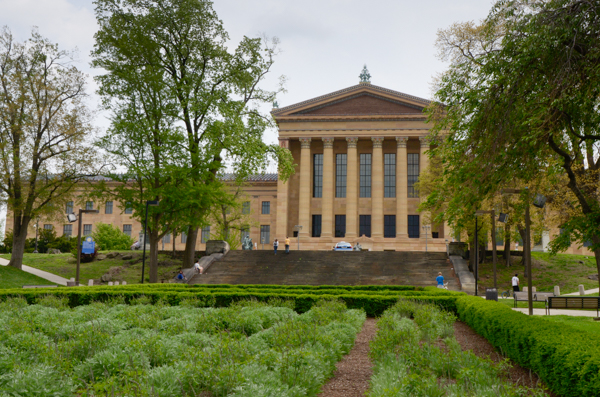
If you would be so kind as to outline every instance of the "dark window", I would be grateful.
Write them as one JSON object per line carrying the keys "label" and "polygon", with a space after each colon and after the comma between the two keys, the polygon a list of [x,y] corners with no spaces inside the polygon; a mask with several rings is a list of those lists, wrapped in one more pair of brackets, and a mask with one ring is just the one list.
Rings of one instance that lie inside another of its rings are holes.
{"label": "dark window", "polygon": [[112,214],[113,212],[113,201],[107,201],[105,204],[105,214]]}
{"label": "dark window", "polygon": [[418,181],[419,175],[419,153],[407,153],[408,165],[407,173],[408,181],[408,197],[418,197],[418,193],[413,185]]}
{"label": "dark window", "polygon": [[395,152],[390,154],[384,154],[384,197],[389,197],[391,198],[396,197],[396,156]]}
{"label": "dark window", "polygon": [[172,234],[168,233],[164,235],[163,239],[163,243],[169,244],[171,241],[171,235]]}
{"label": "dark window", "polygon": [[132,233],[132,225],[128,224],[124,224],[123,227],[123,233],[131,237]]}
{"label": "dark window", "polygon": [[313,197],[318,198],[322,198],[323,172],[323,154],[314,154],[313,161]]}
{"label": "dark window", "polygon": [[346,227],[346,215],[335,215],[335,237],[345,237]]}
{"label": "dark window", "polygon": [[63,226],[63,235],[67,237],[71,237],[72,235],[72,224],[66,224],[64,225]]}
{"label": "dark window", "polygon": [[360,215],[359,218],[359,237],[362,236],[371,237],[371,215]]}
{"label": "dark window", "polygon": [[496,246],[502,246],[504,245],[503,236],[503,229],[504,228],[498,227],[496,229],[496,237],[495,235],[496,241]]}
{"label": "dark window", "polygon": [[360,197],[364,197],[368,198],[371,197],[371,154],[360,154]]}
{"label": "dark window", "polygon": [[91,201],[86,201],[86,204],[85,209],[88,210],[93,210],[94,208],[94,203]]}
{"label": "dark window", "polygon": [[205,244],[210,238],[210,226],[206,226],[201,229],[201,243]]}
{"label": "dark window", "polygon": [[384,215],[384,237],[387,238],[395,238],[396,236],[396,216],[394,215]]}
{"label": "dark window", "polygon": [[240,237],[241,237],[241,241],[243,242],[245,237],[250,235],[250,230],[248,226],[245,226],[241,228]]}
{"label": "dark window", "polygon": [[312,215],[312,237],[320,237],[321,235],[321,226],[322,216],[320,215]]}
{"label": "dark window", "polygon": [[346,198],[347,173],[347,154],[336,154],[336,197],[341,198]]}
{"label": "dark window", "polygon": [[300,233],[296,230],[294,231],[293,232],[293,237],[298,237],[298,233]]}
{"label": "dark window", "polygon": [[51,224],[44,224],[44,229],[47,230],[51,230],[53,229],[53,225]]}
{"label": "dark window", "polygon": [[419,215],[408,215],[408,234],[409,238],[419,238],[420,236],[420,229]]}
{"label": "dark window", "polygon": [[127,202],[125,208],[125,214],[132,214],[133,211],[132,204],[131,202]]}
{"label": "dark window", "polygon": [[83,233],[84,236],[87,236],[92,234],[92,225],[90,224],[84,224]]}
{"label": "dark window", "polygon": [[269,244],[270,242],[270,225],[261,225],[260,227],[261,243],[265,244]]}
{"label": "dark window", "polygon": [[182,232],[181,235],[181,243],[185,244],[187,241],[187,234],[184,232]]}
{"label": "dark window", "polygon": [[70,201],[66,203],[66,214],[69,214],[74,213],[73,208],[73,201]]}
{"label": "dark window", "polygon": [[268,201],[263,201],[262,204],[262,214],[270,214],[270,202]]}
{"label": "dark window", "polygon": [[439,232],[432,232],[431,235],[432,233],[432,238],[436,238],[435,239],[439,238]]}
{"label": "dark window", "polygon": [[589,240],[588,240],[584,242],[583,245],[585,247],[591,247],[593,244],[593,242]]}
{"label": "dark window", "polygon": [[248,201],[246,201],[242,203],[242,214],[250,214],[250,202]]}

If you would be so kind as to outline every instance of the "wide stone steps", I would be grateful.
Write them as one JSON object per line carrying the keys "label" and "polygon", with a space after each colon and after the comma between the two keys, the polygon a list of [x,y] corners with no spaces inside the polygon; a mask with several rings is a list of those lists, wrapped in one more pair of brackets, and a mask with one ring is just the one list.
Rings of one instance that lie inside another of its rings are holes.
{"label": "wide stone steps", "polygon": [[402,252],[344,252],[322,251],[291,251],[289,255],[281,251],[275,256],[272,251],[257,251],[231,251],[220,261],[215,262],[205,274],[193,276],[189,284],[269,284],[292,285],[401,285],[432,286],[436,285],[435,279],[440,271],[449,283],[449,289],[459,290],[459,282],[452,276],[446,253]]}

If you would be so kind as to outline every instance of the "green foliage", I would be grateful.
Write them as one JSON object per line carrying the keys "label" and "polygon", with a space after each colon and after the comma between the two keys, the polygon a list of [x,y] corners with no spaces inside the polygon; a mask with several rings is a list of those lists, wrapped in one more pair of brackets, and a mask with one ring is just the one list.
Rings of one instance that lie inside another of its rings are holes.
{"label": "green foliage", "polygon": [[123,232],[117,227],[110,224],[96,223],[94,232],[92,234],[93,239],[99,247],[99,250],[128,250],[134,242],[132,238]]}
{"label": "green foliage", "polygon": [[0,289],[18,288],[22,288],[23,285],[53,285],[55,284],[47,280],[21,270],[12,267],[6,266],[0,266]]}

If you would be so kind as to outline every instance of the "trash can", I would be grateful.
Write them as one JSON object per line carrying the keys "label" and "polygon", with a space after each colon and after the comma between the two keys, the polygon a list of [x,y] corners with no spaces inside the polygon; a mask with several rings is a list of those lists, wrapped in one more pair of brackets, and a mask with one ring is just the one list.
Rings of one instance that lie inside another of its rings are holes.
{"label": "trash can", "polygon": [[497,288],[486,288],[486,300],[491,300],[498,301],[498,292]]}

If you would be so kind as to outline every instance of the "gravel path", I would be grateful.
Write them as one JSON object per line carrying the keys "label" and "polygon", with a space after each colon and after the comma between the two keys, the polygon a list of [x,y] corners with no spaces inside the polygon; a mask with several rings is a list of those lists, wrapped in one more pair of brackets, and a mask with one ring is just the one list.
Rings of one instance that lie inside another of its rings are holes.
{"label": "gravel path", "polygon": [[361,331],[357,335],[354,346],[350,352],[336,365],[337,369],[333,377],[322,387],[320,397],[362,397],[368,389],[372,371],[372,365],[369,356],[369,343],[375,335],[377,331],[376,324],[376,319],[371,318],[367,318]]}

